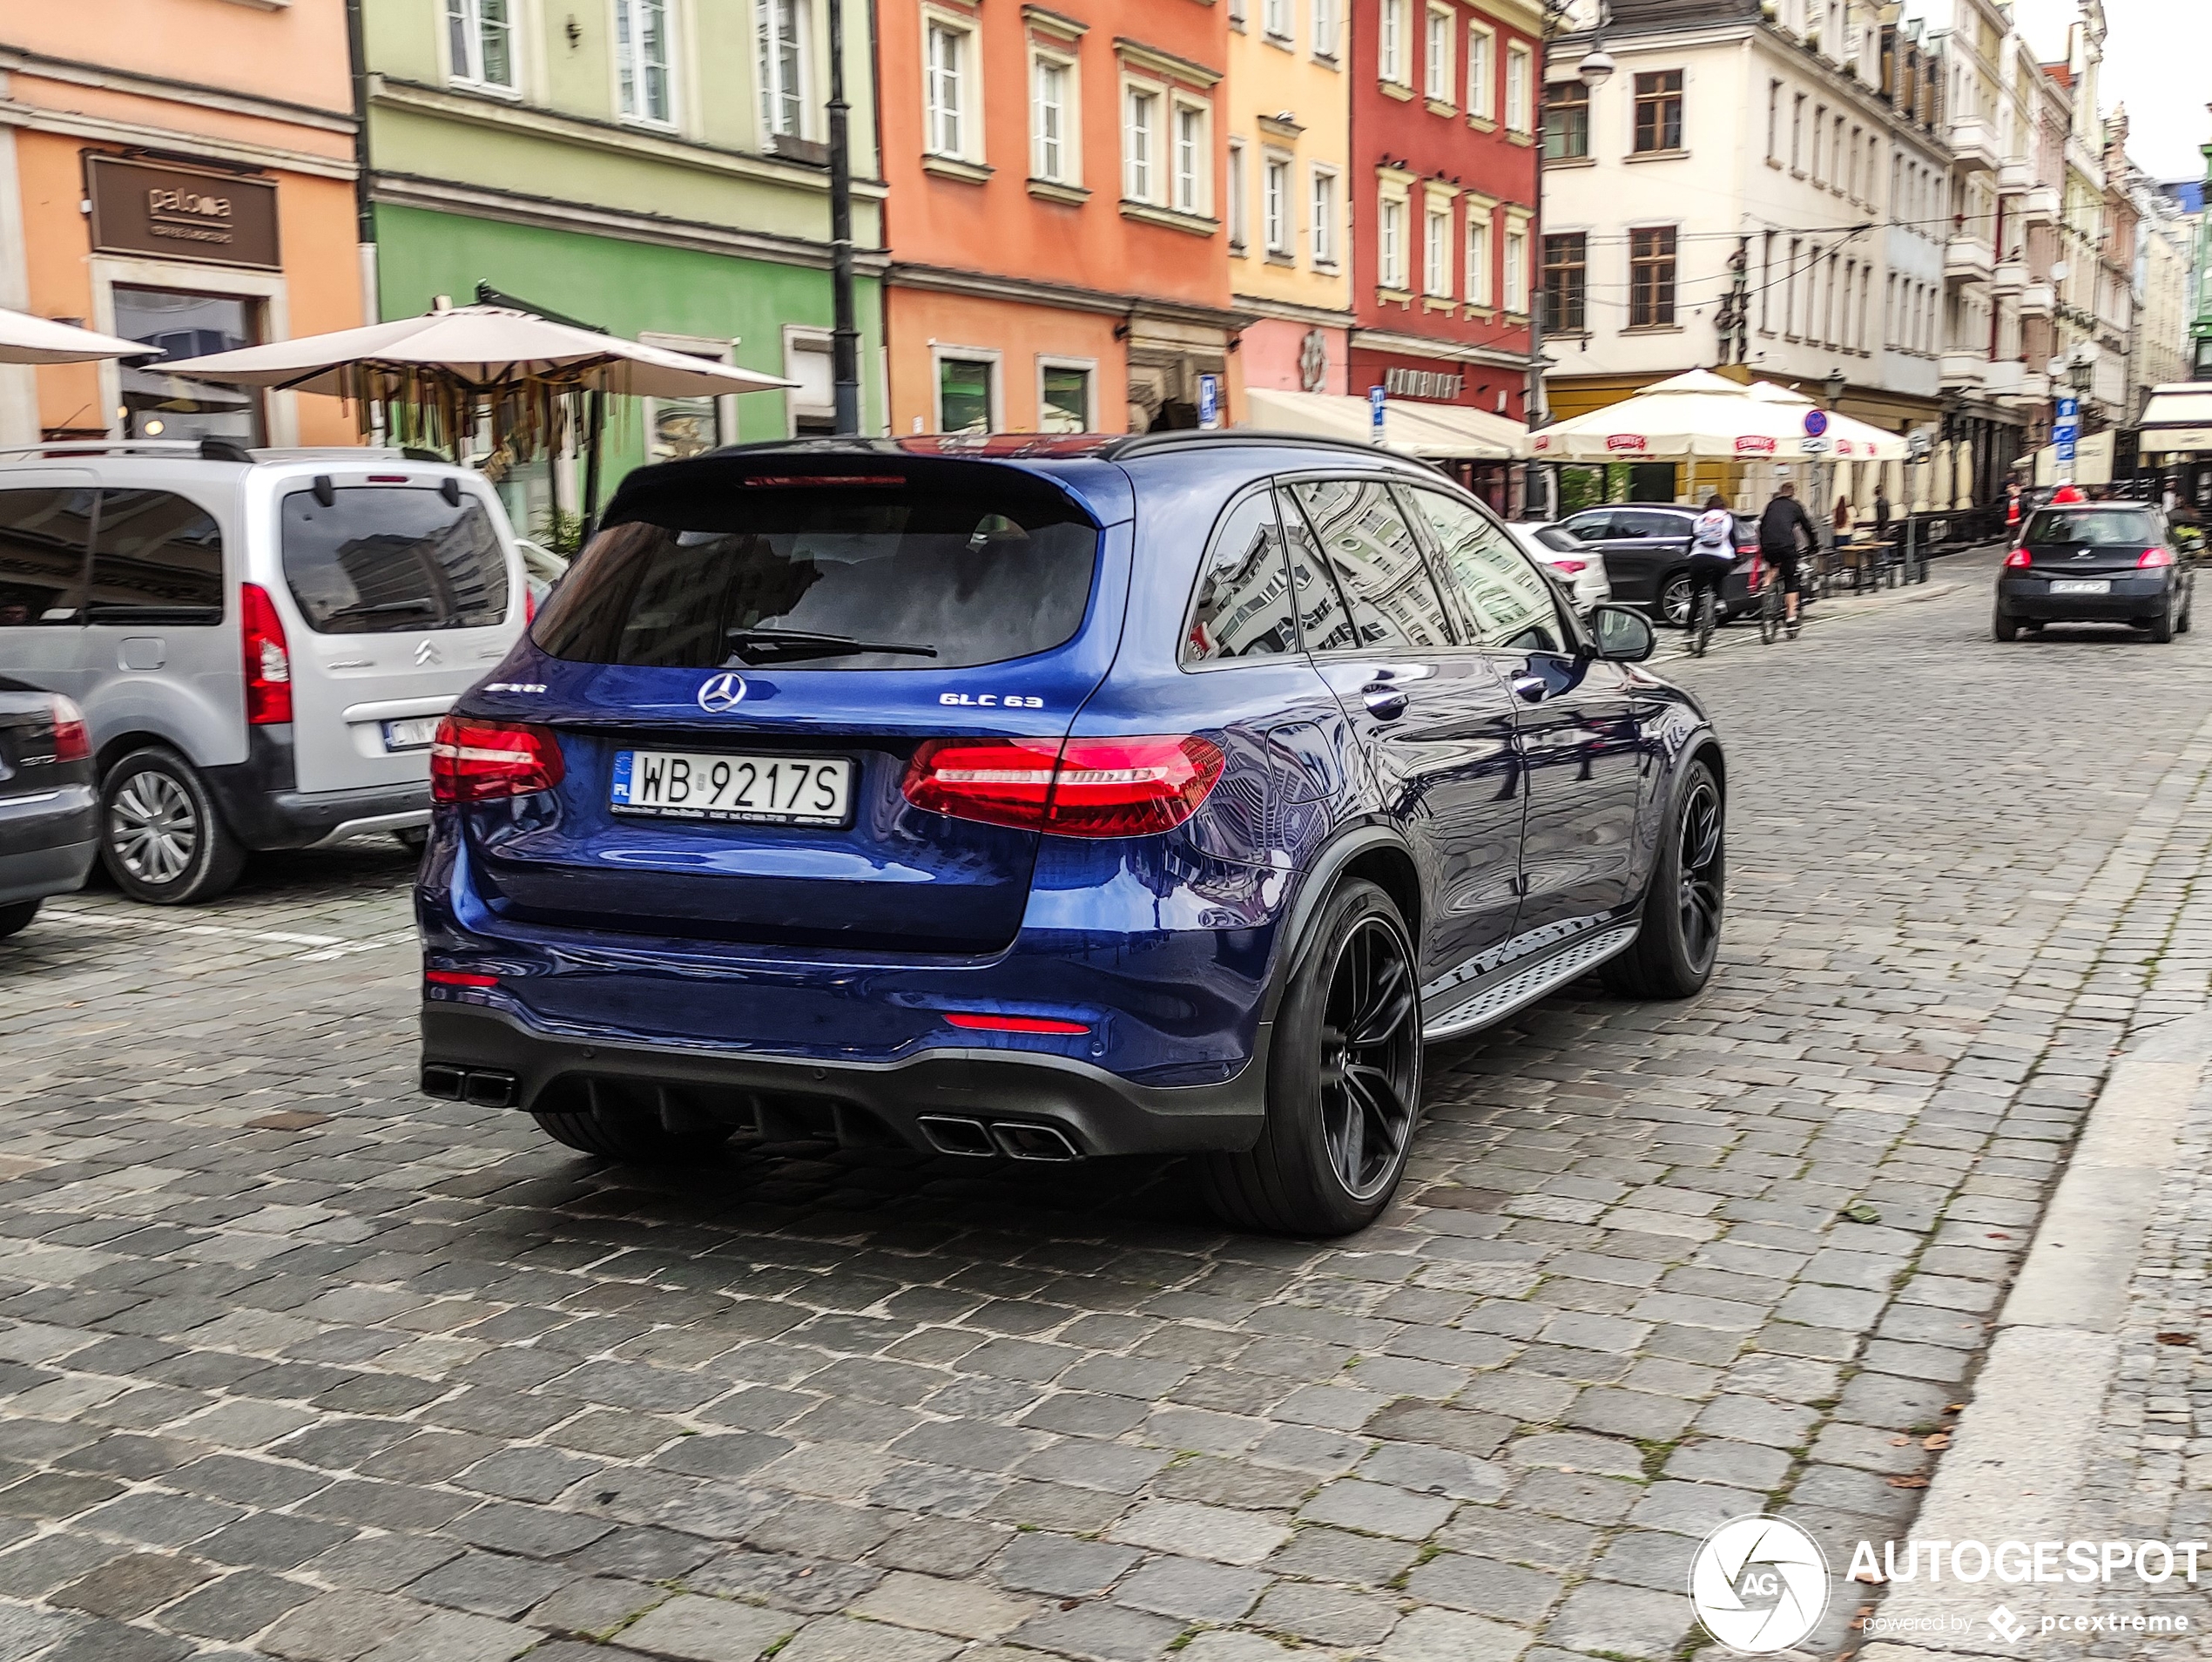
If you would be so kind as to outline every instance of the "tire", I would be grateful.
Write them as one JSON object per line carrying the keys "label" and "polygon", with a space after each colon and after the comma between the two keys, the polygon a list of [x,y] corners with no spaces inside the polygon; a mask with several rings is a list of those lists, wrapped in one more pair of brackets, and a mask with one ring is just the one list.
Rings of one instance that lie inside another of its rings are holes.
{"label": "tire", "polygon": [[0,940],[19,933],[33,921],[43,902],[39,898],[0,906]]}
{"label": "tire", "polygon": [[2176,634],[2175,605],[2169,594],[2166,605],[2159,616],[2149,622],[2148,629],[2151,639],[2156,644],[2170,644]]}
{"label": "tire", "polygon": [[2012,642],[2017,638],[2020,626],[2017,620],[2000,609],[1994,611],[1993,618],[1993,632],[1995,639],[2000,642]]}
{"label": "tire", "polygon": [[246,851],[223,823],[208,787],[190,764],[172,751],[150,747],[125,754],[106,774],[100,791],[101,861],[119,889],[132,899],[152,904],[189,904],[212,899],[229,890],[242,871]]}
{"label": "tire", "polygon": [[1634,945],[1608,963],[1603,978],[1616,995],[1642,999],[1678,999],[1694,996],[1708,983],[1714,969],[1723,917],[1725,875],[1725,805],[1711,768],[1702,760],[1691,763],[1676,801],[1642,909],[1641,929]]}
{"label": "tire", "polygon": [[1420,1116],[1422,1055],[1417,963],[1410,932],[1393,901],[1374,883],[1355,879],[1342,883],[1325,903],[1294,968],[1274,1024],[1262,1133],[1251,1150],[1205,1156],[1202,1174],[1209,1204],[1224,1222],[1246,1230],[1311,1237],[1334,1237],[1363,1228],[1384,1211],[1399,1185]]}
{"label": "tire", "polygon": [[1771,644],[1780,634],[1784,615],[1784,605],[1778,582],[1771,575],[1762,587],[1759,601],[1759,631],[1762,644]]}
{"label": "tire", "polygon": [[589,1109],[572,1111],[534,1111],[532,1117],[549,1137],[571,1149],[628,1164],[651,1165],[686,1164],[705,1158],[730,1138],[728,1129],[671,1133],[650,1114],[605,1114]]}
{"label": "tire", "polygon": [[1686,628],[1689,624],[1690,580],[1688,571],[1676,571],[1663,579],[1656,590],[1655,609],[1662,621],[1670,626]]}

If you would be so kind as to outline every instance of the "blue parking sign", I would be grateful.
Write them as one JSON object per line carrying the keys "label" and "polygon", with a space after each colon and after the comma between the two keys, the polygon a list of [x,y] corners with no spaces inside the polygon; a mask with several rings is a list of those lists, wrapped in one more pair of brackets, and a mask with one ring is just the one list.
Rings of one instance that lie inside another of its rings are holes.
{"label": "blue parking sign", "polygon": [[1220,376],[1204,373],[1198,377],[1198,391],[1197,411],[1199,427],[1204,430],[1218,428],[1220,410]]}

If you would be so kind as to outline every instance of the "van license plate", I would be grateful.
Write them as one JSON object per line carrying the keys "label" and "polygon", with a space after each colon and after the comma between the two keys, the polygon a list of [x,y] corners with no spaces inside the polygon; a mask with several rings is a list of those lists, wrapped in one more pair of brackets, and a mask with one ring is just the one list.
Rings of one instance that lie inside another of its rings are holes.
{"label": "van license plate", "polygon": [[853,763],[846,759],[622,750],[616,754],[610,806],[615,813],[748,823],[842,827],[850,821]]}
{"label": "van license plate", "polygon": [[433,742],[442,718],[435,716],[383,721],[381,725],[385,746],[388,753],[429,747]]}
{"label": "van license plate", "polygon": [[2049,584],[2052,594],[2102,595],[2110,593],[2110,579],[2055,579]]}

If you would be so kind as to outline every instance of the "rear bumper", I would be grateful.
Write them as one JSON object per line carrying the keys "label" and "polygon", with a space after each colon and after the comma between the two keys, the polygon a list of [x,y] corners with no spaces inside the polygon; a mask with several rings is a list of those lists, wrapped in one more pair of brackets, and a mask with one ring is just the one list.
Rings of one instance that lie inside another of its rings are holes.
{"label": "rear bumper", "polygon": [[76,890],[83,885],[97,855],[98,819],[96,793],[88,782],[64,786],[28,800],[0,801],[0,903],[11,903]]}
{"label": "rear bumper", "polygon": [[320,846],[366,832],[401,829],[428,823],[431,806],[428,780],[334,792],[304,793],[296,789],[291,726],[265,726],[249,729],[249,759],[244,763],[206,769],[206,776],[226,824],[241,842],[256,850],[296,849]]}
{"label": "rear bumper", "polygon": [[2103,595],[2052,594],[2047,580],[2010,578],[2000,580],[1997,604],[2006,615],[2017,620],[2040,622],[2089,621],[2125,622],[2154,619],[2165,611],[2175,593],[2170,580],[2161,575],[2112,577],[2110,592]]}
{"label": "rear bumper", "polygon": [[1270,1027],[1263,1023],[1253,1055],[1231,1079],[1207,1085],[1146,1086],[1066,1057],[998,1050],[935,1049],[889,1063],[858,1063],[547,1033],[512,1010],[444,997],[426,1002],[421,1011],[423,1087],[427,1094],[527,1109],[586,1107],[659,1116],[672,1126],[720,1122],[775,1138],[828,1135],[846,1143],[896,1143],[923,1151],[985,1155],[1022,1145],[1008,1132],[1040,1127],[1058,1132],[1078,1157],[1249,1148],[1260,1132]]}

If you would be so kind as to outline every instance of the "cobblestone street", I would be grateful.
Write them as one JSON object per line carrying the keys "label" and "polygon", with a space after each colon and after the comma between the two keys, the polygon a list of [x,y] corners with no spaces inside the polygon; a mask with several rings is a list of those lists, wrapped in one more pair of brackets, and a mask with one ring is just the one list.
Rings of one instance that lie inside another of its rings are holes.
{"label": "cobblestone street", "polygon": [[[388,841],[260,861],[226,901],[192,911],[137,908],[104,888],[55,902],[0,954],[0,1662],[163,1662],[189,1655],[338,1662],[756,1661],[1081,1662],[1283,1662],[1282,1648],[1399,1662],[1676,1659],[1692,1635],[1683,1581],[1694,1541],[1726,1517],[1779,1509],[1823,1539],[1839,1573],[1853,1542],[1908,1524],[2054,1173],[2123,1037],[2203,1006],[2212,929],[2176,932],[2212,838],[2212,630],[2160,647],[2122,631],[1993,642],[1987,554],[1943,560],[1928,590],[1828,605],[1799,641],[1765,647],[1738,625],[1706,660],[1662,666],[1706,698],[1730,752],[1730,915],[1719,974],[1696,1001],[1639,1007],[1583,983],[1485,1036],[1431,1053],[1430,1116],[1399,1201],[1379,1227],[1328,1246],[1224,1234],[1180,1165],[1100,1164],[1059,1172],[782,1145],[662,1179],[560,1150],[521,1116],[417,1096],[409,857]],[[2175,1297],[2195,1310],[2209,1213],[2185,1176],[2155,1203]],[[2202,1368],[2143,1332],[2129,1340],[2141,1415],[2183,1419]],[[2144,1481],[2182,1486],[2187,1425],[2134,1451]],[[1850,1650],[1854,1606],[1839,1595],[1806,1651]],[[2173,1497],[2114,1504],[2165,1528]],[[2212,1159],[2205,1109],[2188,1147]]]}

